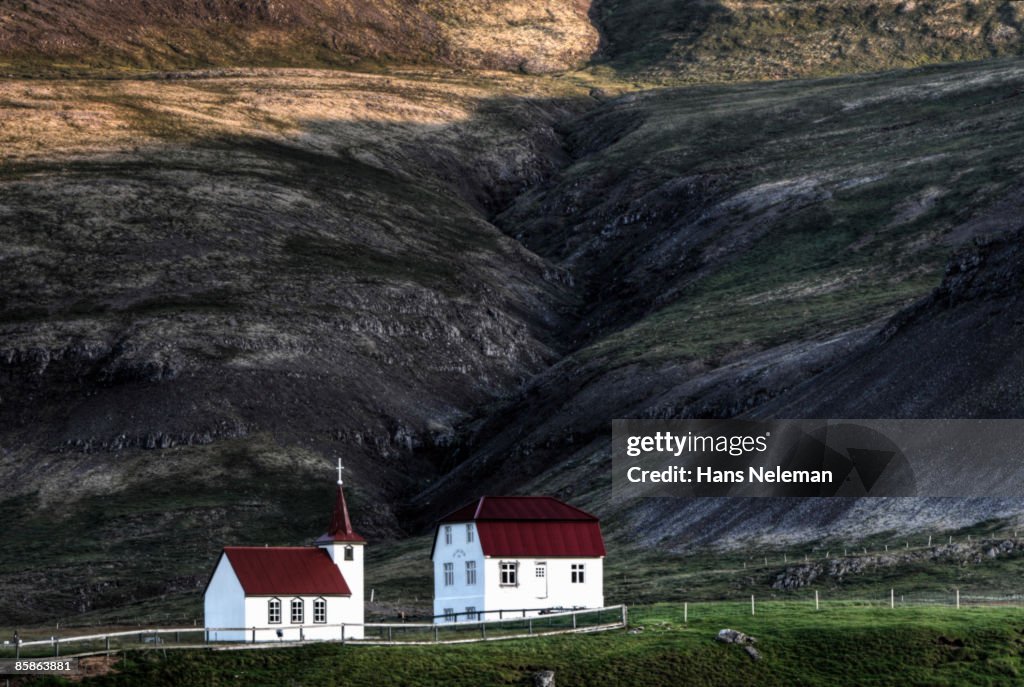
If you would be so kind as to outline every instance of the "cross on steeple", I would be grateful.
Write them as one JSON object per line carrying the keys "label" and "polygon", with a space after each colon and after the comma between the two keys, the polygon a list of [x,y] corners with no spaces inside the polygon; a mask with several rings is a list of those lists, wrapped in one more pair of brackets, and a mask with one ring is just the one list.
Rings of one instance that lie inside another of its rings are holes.
{"label": "cross on steeple", "polygon": [[337,483],[340,487],[343,483],[343,473],[344,467],[341,459],[339,456],[337,466],[338,476]]}

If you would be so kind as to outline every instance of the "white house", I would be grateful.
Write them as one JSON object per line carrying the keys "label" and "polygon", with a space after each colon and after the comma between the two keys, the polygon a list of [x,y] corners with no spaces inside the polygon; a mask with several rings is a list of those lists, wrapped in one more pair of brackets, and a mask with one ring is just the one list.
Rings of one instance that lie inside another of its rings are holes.
{"label": "white house", "polygon": [[363,637],[364,609],[364,585],[363,568],[365,540],[353,531],[344,495],[340,462],[336,501],[329,531],[315,541],[315,546],[291,547],[250,547],[230,546],[223,549],[209,581],[204,596],[205,615],[204,622],[210,641],[264,641],[310,639],[342,639],[358,639]]}
{"label": "white house", "polygon": [[599,520],[588,513],[550,497],[499,497],[485,496],[445,516],[437,525],[431,556],[434,569],[434,612],[438,622],[494,619],[512,614],[530,616],[555,608],[594,608],[603,606],[603,562],[605,551]]}

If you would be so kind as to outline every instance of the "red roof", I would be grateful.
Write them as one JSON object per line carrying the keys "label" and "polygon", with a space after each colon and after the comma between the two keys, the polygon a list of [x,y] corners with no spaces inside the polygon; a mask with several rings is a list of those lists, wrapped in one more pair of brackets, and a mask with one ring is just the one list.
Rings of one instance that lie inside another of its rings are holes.
{"label": "red roof", "polygon": [[332,542],[365,542],[364,538],[354,532],[349,515],[342,486],[339,481],[332,519],[328,532],[317,539],[317,543]]}
{"label": "red roof", "polygon": [[606,554],[598,518],[551,497],[497,497],[485,496],[453,512],[441,519],[438,529],[445,523],[474,522],[484,554],[489,556],[602,557]]}
{"label": "red roof", "polygon": [[306,594],[351,596],[351,592],[339,569],[324,549],[313,547],[225,547],[223,553],[230,563],[246,595]]}

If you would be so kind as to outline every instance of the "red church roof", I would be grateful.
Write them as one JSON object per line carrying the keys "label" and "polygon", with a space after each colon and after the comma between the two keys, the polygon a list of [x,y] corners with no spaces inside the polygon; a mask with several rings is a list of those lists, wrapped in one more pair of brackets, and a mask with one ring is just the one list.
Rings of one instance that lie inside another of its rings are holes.
{"label": "red church roof", "polygon": [[606,553],[598,519],[594,516],[551,497],[520,496],[506,497],[484,496],[442,518],[435,534],[435,546],[437,534],[443,524],[474,522],[484,554],[488,556],[603,557]]}
{"label": "red church roof", "polygon": [[365,543],[365,539],[354,532],[349,515],[343,489],[339,481],[332,519],[328,532],[317,539],[316,543],[337,542],[354,542]]}
{"label": "red church roof", "polygon": [[232,547],[224,547],[223,555],[227,557],[246,595],[306,594],[351,596],[351,592],[339,569],[324,549],[313,547]]}

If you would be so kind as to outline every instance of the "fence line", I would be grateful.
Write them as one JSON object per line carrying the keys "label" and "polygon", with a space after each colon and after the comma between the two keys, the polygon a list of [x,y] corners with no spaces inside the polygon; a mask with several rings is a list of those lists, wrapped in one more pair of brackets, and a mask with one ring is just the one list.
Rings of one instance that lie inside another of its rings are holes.
{"label": "fence line", "polygon": [[[357,623],[256,626],[227,628],[212,627],[154,628],[32,640],[20,640],[12,646],[0,646],[0,649],[15,650],[15,658],[20,658],[22,649],[34,647],[52,647],[53,656],[59,656],[70,645],[102,642],[104,646],[75,655],[110,653],[121,649],[111,646],[111,640],[138,637],[137,648],[156,643],[161,649],[208,648],[268,648],[278,646],[292,646],[315,642],[339,642],[343,644],[392,645],[452,644],[522,638],[559,634],[578,634],[625,628],[628,622],[628,612],[625,604],[591,609],[575,609],[539,615],[525,615],[535,609],[519,609],[504,612],[520,616],[486,620],[437,623]],[[258,633],[275,632],[286,629],[299,631],[299,640],[284,640],[280,634],[276,640],[257,639]],[[337,629],[337,638],[305,638],[305,630],[321,631]],[[242,638],[234,641],[210,640],[211,633],[238,633]],[[346,631],[357,628],[371,631],[379,636],[352,638]],[[182,635],[202,635],[198,642],[182,643]],[[469,632],[479,632],[479,637],[457,636]],[[174,634],[174,645],[162,638]]]}

